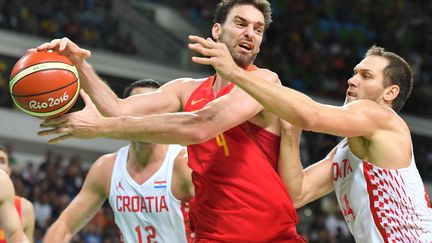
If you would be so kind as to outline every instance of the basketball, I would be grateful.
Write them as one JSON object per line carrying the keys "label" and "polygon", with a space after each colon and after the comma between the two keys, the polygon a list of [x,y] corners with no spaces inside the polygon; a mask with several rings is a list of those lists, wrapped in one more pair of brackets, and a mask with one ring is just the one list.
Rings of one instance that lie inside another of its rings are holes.
{"label": "basketball", "polygon": [[18,60],[11,71],[10,80],[10,93],[13,101],[18,109],[29,115],[42,118],[49,118],[61,115],[67,112],[75,103],[79,95],[80,84],[77,70],[71,61],[66,57],[55,52],[49,51],[35,52],[28,53]]}

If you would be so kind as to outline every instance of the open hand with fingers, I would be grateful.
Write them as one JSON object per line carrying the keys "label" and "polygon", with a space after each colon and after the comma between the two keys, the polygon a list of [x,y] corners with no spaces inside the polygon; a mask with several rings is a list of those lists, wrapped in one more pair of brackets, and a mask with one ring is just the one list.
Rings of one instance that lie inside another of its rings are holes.
{"label": "open hand with fingers", "polygon": [[55,39],[49,42],[44,43],[35,48],[32,48],[27,50],[28,52],[52,50],[57,52],[67,57],[73,62],[75,66],[79,65],[85,61],[85,60],[91,56],[91,52],[88,50],[81,48],[69,39],[65,37],[61,39]]}
{"label": "open hand with fingers", "polygon": [[222,78],[226,80],[230,80],[233,73],[236,69],[241,71],[241,68],[236,64],[229,51],[226,45],[220,42],[216,42],[210,38],[205,39],[201,37],[197,36],[190,35],[188,39],[192,42],[188,46],[190,49],[204,56],[205,57],[198,57],[196,56],[192,57],[192,61],[199,64],[208,65],[212,65],[216,71]]}
{"label": "open hand with fingers", "polygon": [[100,113],[95,105],[87,94],[81,89],[80,94],[83,99],[85,103],[85,107],[83,110],[64,115],[59,117],[51,118],[46,120],[42,123],[40,125],[41,128],[49,128],[49,129],[38,132],[38,136],[54,135],[58,136],[48,141],[50,143],[56,143],[67,139],[72,138],[86,139],[95,138],[101,135],[102,125],[102,121],[104,118]]}

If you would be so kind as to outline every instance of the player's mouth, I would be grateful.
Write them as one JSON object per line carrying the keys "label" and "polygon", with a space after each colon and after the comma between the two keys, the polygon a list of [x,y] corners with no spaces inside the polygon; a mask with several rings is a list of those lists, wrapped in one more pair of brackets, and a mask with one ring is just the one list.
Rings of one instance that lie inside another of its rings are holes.
{"label": "player's mouth", "polygon": [[253,46],[251,43],[243,42],[238,45],[242,50],[243,50],[247,52],[250,52],[252,50]]}
{"label": "player's mouth", "polygon": [[356,95],[353,91],[347,90],[347,91],[346,95],[350,97],[356,97]]}

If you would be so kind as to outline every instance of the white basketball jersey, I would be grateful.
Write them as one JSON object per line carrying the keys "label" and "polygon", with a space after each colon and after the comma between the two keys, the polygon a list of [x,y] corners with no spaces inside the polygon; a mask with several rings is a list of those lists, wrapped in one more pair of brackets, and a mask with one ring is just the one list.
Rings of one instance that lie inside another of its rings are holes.
{"label": "white basketball jersey", "polygon": [[129,174],[126,167],[126,162],[129,150],[129,146],[123,147],[119,151],[114,165],[109,198],[109,202],[113,210],[115,221],[121,231],[124,242],[131,243],[139,243],[156,242],[160,243],[187,242],[186,234],[186,228],[189,229],[187,220],[188,205],[175,198],[171,191],[171,183],[174,160],[183,147],[176,145],[169,145],[166,156],[160,168],[146,181],[141,185],[136,183]]}
{"label": "white basketball jersey", "polygon": [[414,155],[408,168],[391,170],[380,168],[360,159],[353,154],[348,145],[347,138],[338,145],[333,161],[332,168],[336,196],[345,219],[351,232],[358,243],[395,242],[432,242],[432,212],[430,201],[421,178],[415,164]]}

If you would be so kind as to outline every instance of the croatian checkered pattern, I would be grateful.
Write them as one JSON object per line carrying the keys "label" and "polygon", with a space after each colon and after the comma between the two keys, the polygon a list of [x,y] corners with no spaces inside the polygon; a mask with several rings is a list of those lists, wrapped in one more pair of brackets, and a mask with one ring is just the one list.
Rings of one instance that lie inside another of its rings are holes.
{"label": "croatian checkered pattern", "polygon": [[381,235],[386,242],[421,242],[420,235],[424,233],[423,229],[417,224],[420,220],[419,216],[415,210],[416,209],[410,197],[407,193],[407,189],[404,180],[398,170],[388,170],[376,167],[366,162],[363,162],[364,175],[366,180],[370,202],[370,206],[374,221]]}

